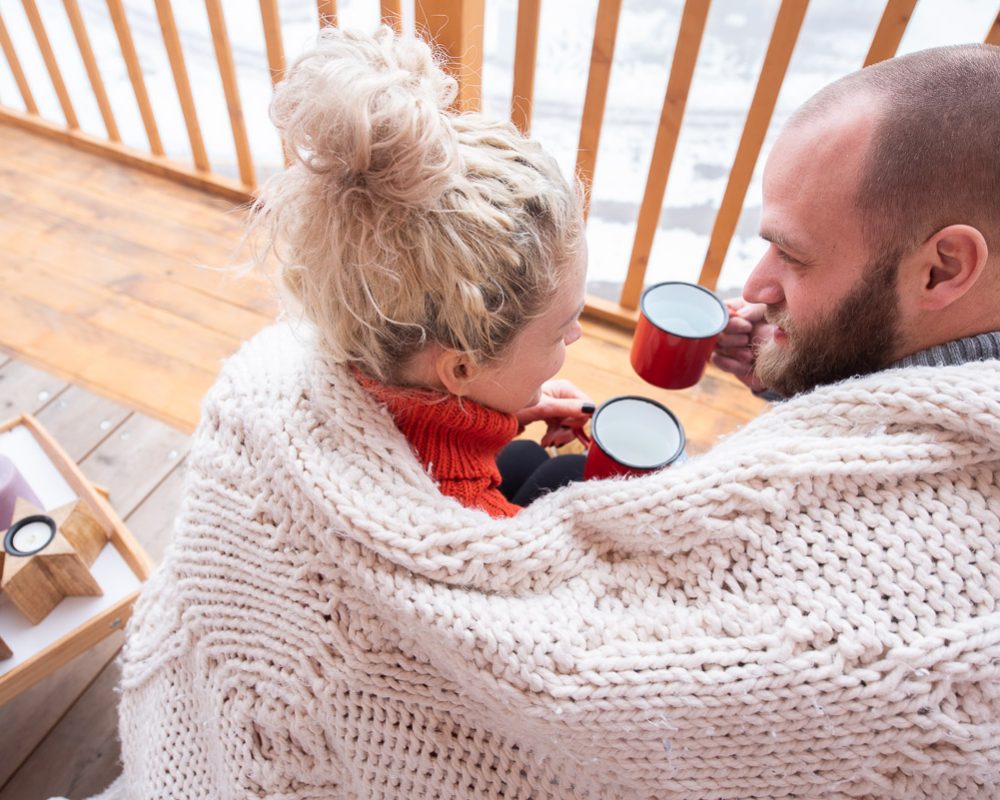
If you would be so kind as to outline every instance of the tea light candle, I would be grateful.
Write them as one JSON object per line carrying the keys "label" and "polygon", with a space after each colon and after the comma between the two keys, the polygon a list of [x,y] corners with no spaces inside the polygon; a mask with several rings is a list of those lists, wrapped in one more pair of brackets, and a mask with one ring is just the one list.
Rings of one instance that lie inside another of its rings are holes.
{"label": "tea light candle", "polygon": [[33,515],[20,520],[8,530],[4,542],[4,546],[7,553],[19,556],[31,555],[43,549],[51,542],[55,535],[56,527],[54,520],[46,515]]}

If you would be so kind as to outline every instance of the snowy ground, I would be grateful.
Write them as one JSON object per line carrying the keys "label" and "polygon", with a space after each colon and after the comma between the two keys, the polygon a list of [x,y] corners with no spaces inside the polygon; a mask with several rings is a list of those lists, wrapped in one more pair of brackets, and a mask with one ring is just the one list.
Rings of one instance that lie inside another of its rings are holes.
{"label": "snowy ground", "polygon": [[[697,278],[779,4],[778,0],[715,0],[711,7],[646,280]],[[588,230],[591,289],[605,295],[624,278],[679,23],[682,0],[624,0],[598,161]],[[568,174],[574,165],[597,0],[545,0],[542,13],[533,132],[557,157]],[[885,4],[874,0],[812,0],[765,144],[761,164],[784,118],[808,96],[833,79],[860,66]],[[259,178],[280,167],[280,147],[265,113],[271,89],[258,4],[252,0],[222,0],[235,56],[244,110]],[[202,0],[173,0],[210,160],[217,171],[235,176],[235,159],[226,107]],[[152,0],[124,0],[164,144],[172,157],[190,161],[190,150]],[[982,40],[997,11],[995,0],[920,0],[899,51],[903,53],[943,44]],[[148,145],[104,0],[79,0],[125,143],[145,149]],[[509,114],[517,0],[486,0],[484,110],[495,115]],[[60,0],[37,0],[83,129],[103,137],[104,127]],[[19,1],[0,0],[0,8],[43,116],[60,122],[63,116]],[[759,164],[718,285],[724,293],[737,290],[764,248],[755,234],[760,202]],[[284,46],[289,60],[307,46],[317,26],[315,0],[280,0]],[[378,20],[376,0],[340,0],[338,7],[341,25],[371,30]],[[0,58],[0,104],[24,108],[5,61]],[[403,3],[405,24],[412,27],[412,0]]]}

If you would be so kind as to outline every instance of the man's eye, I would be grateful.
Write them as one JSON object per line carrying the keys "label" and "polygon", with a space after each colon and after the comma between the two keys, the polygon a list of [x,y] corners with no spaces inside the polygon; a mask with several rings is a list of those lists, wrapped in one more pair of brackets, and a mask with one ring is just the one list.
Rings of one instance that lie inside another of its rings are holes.
{"label": "man's eye", "polygon": [[775,252],[778,258],[785,262],[789,264],[795,265],[799,265],[802,263],[781,249],[775,248]]}

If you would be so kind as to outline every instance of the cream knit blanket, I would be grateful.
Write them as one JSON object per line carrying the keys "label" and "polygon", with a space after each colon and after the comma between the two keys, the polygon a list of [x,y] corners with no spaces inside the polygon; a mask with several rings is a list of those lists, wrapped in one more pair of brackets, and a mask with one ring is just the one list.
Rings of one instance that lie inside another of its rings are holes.
{"label": "cream knit blanket", "polygon": [[494,520],[439,494],[392,423],[342,368],[324,363],[301,336],[280,325],[263,332],[231,359],[205,402],[175,544],[138,601],[123,662],[121,721],[125,774],[119,786],[128,798],[538,798],[976,798],[1000,794],[1000,362],[895,370],[821,389],[772,409],[702,457],[646,478],[577,484],[540,499],[512,520]]}

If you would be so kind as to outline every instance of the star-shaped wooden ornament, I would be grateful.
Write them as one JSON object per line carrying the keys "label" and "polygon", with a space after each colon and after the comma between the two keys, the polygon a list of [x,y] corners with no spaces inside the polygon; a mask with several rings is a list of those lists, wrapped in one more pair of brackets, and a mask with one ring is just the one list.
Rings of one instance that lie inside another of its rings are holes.
{"label": "star-shaped wooden ornament", "polygon": [[[75,501],[49,512],[42,512],[24,499],[18,499],[10,528],[4,542],[5,557],[0,582],[0,588],[33,624],[40,622],[65,596],[97,596],[104,593],[89,569],[107,541],[107,534],[82,501]],[[41,537],[24,535],[40,531]],[[34,526],[32,531],[27,530],[27,525]]]}

